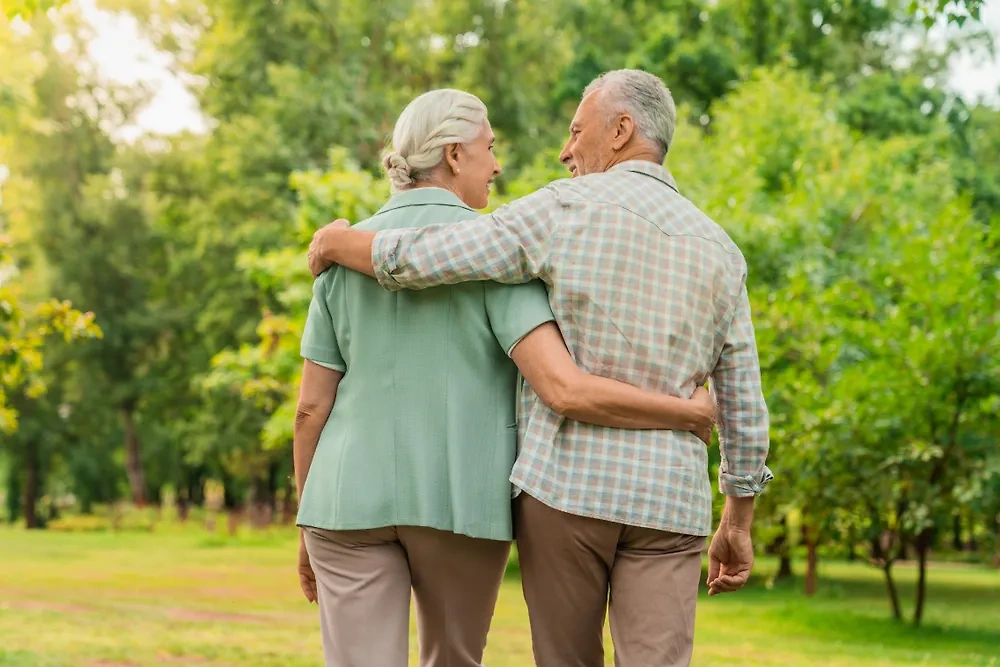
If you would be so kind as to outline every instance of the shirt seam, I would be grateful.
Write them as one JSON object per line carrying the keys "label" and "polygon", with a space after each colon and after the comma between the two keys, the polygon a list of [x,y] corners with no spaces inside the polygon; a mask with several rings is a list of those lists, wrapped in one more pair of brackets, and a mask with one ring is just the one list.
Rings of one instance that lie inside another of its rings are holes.
{"label": "shirt seam", "polygon": [[397,211],[405,208],[412,207],[433,206],[457,208],[475,213],[475,210],[463,205],[451,203],[439,202],[419,202],[421,203],[403,204],[398,206],[382,209],[367,219],[370,220],[383,214]]}
{"label": "shirt seam", "polygon": [[710,242],[716,245],[726,254],[732,256],[743,256],[739,250],[730,250],[720,241],[700,234],[682,233],[671,233],[664,230],[643,215],[620,203],[602,199],[589,198],[580,196],[567,198],[564,200],[578,202],[584,204],[598,204],[626,211],[653,227],[661,234],[670,238],[695,238]]}

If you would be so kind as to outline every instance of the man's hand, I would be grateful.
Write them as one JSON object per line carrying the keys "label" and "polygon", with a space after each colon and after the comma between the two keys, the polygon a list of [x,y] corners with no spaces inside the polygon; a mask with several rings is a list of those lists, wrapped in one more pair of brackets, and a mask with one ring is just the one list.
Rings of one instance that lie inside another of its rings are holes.
{"label": "man's hand", "polygon": [[344,219],[337,219],[315,232],[308,251],[308,261],[310,270],[314,278],[333,265],[333,261],[326,258],[329,254],[328,250],[337,231],[349,228],[351,223]]}
{"label": "man's hand", "polygon": [[298,565],[297,567],[301,590],[308,601],[312,603],[317,601],[317,588],[315,575],[312,569],[308,554],[306,548],[302,530],[300,528],[300,535],[298,559]]}
{"label": "man's hand", "polygon": [[712,540],[709,549],[709,571],[707,583],[710,589],[709,596],[740,590],[748,581],[754,561],[753,547],[750,531],[753,513],[753,498],[742,498],[728,497],[719,527]]}
{"label": "man's hand", "polygon": [[698,386],[691,398],[695,403],[695,407],[698,414],[696,420],[696,427],[692,429],[696,436],[700,439],[707,445],[711,445],[712,441],[712,435],[716,421],[716,404],[715,397],[704,386]]}

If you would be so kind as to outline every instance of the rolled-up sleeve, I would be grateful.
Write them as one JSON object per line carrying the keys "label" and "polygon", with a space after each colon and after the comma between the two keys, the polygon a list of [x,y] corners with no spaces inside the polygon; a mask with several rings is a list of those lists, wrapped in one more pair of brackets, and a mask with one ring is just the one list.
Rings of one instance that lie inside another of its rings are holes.
{"label": "rolled-up sleeve", "polygon": [[458,223],[433,225],[416,229],[387,230],[377,233],[372,245],[372,264],[378,281],[386,290],[421,289],[435,286],[480,280],[490,280],[510,284],[525,283],[532,279],[545,277],[555,221],[561,209],[560,201],[552,188],[545,188],[498,209],[492,213]]}
{"label": "rolled-up sleeve", "polygon": [[727,496],[747,497],[759,494],[774,477],[765,464],[769,448],[769,416],[762,390],[758,355],[745,280],[741,280],[737,301],[718,363],[712,374],[712,384],[717,397],[721,458],[719,473],[719,490]]}

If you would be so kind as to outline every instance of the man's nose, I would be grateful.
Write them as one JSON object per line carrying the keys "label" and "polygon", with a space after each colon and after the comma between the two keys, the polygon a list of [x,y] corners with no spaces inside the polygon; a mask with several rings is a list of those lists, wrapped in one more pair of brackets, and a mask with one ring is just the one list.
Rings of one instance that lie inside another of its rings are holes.
{"label": "man's nose", "polygon": [[570,146],[568,142],[563,148],[559,156],[560,163],[566,164],[570,160],[571,156],[569,150]]}

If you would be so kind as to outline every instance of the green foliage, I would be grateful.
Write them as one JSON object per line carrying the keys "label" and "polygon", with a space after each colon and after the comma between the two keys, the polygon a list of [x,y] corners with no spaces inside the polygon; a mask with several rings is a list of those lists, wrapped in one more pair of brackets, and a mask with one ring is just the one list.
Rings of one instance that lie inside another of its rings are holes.
{"label": "green foliage", "polygon": [[0,220],[16,275],[0,274],[0,421],[21,408],[20,431],[3,441],[12,515],[33,483],[38,500],[73,496],[86,511],[119,499],[129,488],[136,500],[171,487],[182,502],[202,503],[208,479],[220,480],[230,510],[250,501],[272,506],[285,490],[300,364],[298,344],[311,292],[304,254],[313,230],[337,216],[361,221],[389,196],[378,162],[395,117],[412,97],[432,87],[456,86],[479,94],[489,106],[504,172],[493,207],[567,175],[555,159],[582,89],[601,71],[640,66],[666,80],[680,106],[680,123],[668,162],[684,194],[728,230],[749,259],[751,296],[772,423],[772,466],[779,477],[757,507],[758,543],[786,539],[789,525],[806,528],[807,539],[842,553],[890,532],[899,544],[932,536],[943,546],[956,517],[984,554],[996,543],[1000,493],[997,286],[997,212],[1000,208],[1000,111],[952,96],[943,87],[950,52],[983,46],[982,35],[966,28],[940,49],[921,42],[903,59],[885,34],[911,33],[920,18],[978,19],[982,3],[791,0],[552,0],[494,0],[247,2],[236,0],[102,0],[101,8],[129,13],[193,88],[211,132],[122,143],[119,134],[148,100],[150,91],[101,80],[87,62],[87,28],[73,5],[48,13],[51,2],[4,2],[4,13],[31,19],[0,23],[0,167],[4,181]]}
{"label": "green foliage", "polygon": [[[212,372],[204,378],[204,389],[210,392],[228,391],[251,403],[267,416],[261,431],[259,444],[241,449],[242,454],[232,454],[231,464],[238,467],[246,463],[244,456],[258,460],[286,460],[290,458],[292,431],[302,362],[299,353],[299,343],[312,293],[312,281],[300,251],[286,248],[263,253],[249,251],[240,256],[239,266],[261,289],[274,294],[281,314],[266,312],[257,329],[257,340],[234,350],[224,350],[212,360]],[[384,181],[375,181],[370,173],[362,171],[342,147],[330,152],[330,171],[297,172],[291,176],[291,186],[298,193],[299,205],[294,227],[298,231],[300,247],[305,247],[315,229],[329,221],[329,211],[336,211],[357,221],[373,215],[388,197],[388,187]]]}
{"label": "green foliage", "polygon": [[33,14],[47,11],[65,4],[68,0],[3,0],[2,4],[2,13],[8,19],[12,19],[19,16],[26,19],[31,18]]}
{"label": "green foliage", "polygon": [[961,27],[970,19],[980,21],[981,10],[985,0],[910,0],[907,10],[920,16],[925,27],[930,28],[939,18],[943,18],[949,23],[953,23]]}
{"label": "green foliage", "polygon": [[17,272],[6,252],[6,244],[0,240],[0,433],[9,434],[17,428],[17,411],[8,404],[6,399],[9,392],[19,392],[29,399],[39,398],[46,391],[46,383],[41,373],[44,347],[52,335],[58,335],[68,342],[72,340],[101,337],[101,332],[95,323],[93,313],[82,313],[74,309],[68,301],[51,301],[37,305],[25,312],[21,304],[17,285],[12,283],[13,274]]}

